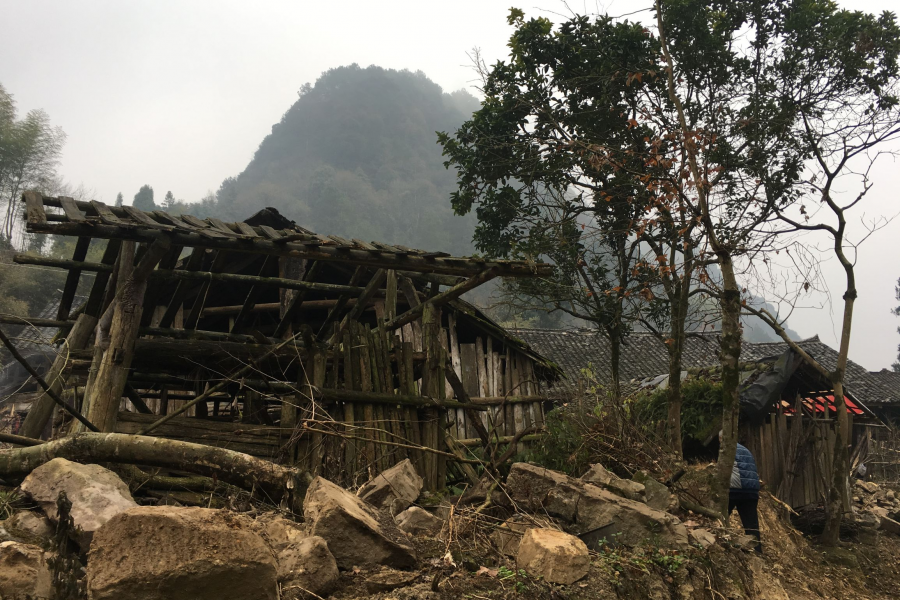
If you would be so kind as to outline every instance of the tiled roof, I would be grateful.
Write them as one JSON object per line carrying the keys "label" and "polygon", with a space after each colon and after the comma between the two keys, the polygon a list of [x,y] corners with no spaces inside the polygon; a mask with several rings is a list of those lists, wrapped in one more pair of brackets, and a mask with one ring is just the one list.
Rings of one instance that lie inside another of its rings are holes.
{"label": "tiled roof", "polygon": [[[570,382],[578,380],[582,369],[590,366],[600,382],[609,382],[610,343],[599,331],[582,329],[560,330],[538,329],[510,329],[511,333],[531,346],[533,350],[558,364]],[[668,373],[668,354],[662,342],[654,334],[637,332],[630,334],[621,348],[620,379],[624,381],[640,380]],[[900,373],[884,371],[873,373],[852,361],[848,361],[846,380],[848,391],[867,405],[900,404]],[[718,332],[691,334],[686,340],[683,358],[683,369],[711,367],[718,363]],[[785,342],[743,343],[741,354],[741,362],[755,362],[767,357],[778,356],[788,348]],[[798,342],[801,347],[827,369],[834,369],[838,353],[815,336]]]}

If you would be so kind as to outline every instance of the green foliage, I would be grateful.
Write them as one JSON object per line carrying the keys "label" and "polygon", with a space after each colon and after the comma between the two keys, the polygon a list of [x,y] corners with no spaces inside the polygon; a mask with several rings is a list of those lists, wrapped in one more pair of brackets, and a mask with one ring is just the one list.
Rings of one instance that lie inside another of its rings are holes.
{"label": "green foliage", "polygon": [[524,569],[512,570],[505,566],[500,566],[498,569],[498,579],[502,584],[511,583],[517,593],[523,593],[527,591],[529,587],[527,583],[528,579],[528,574]]}
{"label": "green foliage", "polygon": [[423,74],[354,65],[327,70],[314,85],[304,85],[298,99],[259,146],[252,161],[240,175],[225,179],[217,193],[217,212],[221,218],[242,219],[262,208],[270,205],[303,226],[322,233],[389,242],[459,254],[471,252],[472,218],[455,218],[445,199],[453,188],[453,176],[444,170],[434,131],[457,127],[478,105],[474,97],[463,91],[446,94]]}
{"label": "green foliage", "polygon": [[545,415],[545,426],[546,434],[536,441],[517,457],[517,461],[531,462],[578,477],[590,467],[590,458],[588,450],[584,443],[583,426],[579,420],[573,418],[567,407],[560,407],[552,410]]}
{"label": "green foliage", "polygon": [[14,98],[0,84],[0,203],[5,203],[5,211],[0,229],[0,237],[11,240],[23,205],[17,201],[23,191],[30,189],[45,189],[55,184],[56,169],[65,139],[65,134],[61,129],[50,124],[49,116],[42,110],[31,110],[22,119],[18,119]]}
{"label": "green foliage", "polygon": [[[720,421],[722,406],[722,383],[703,378],[686,379],[682,384],[682,440],[690,438],[703,441],[713,433],[713,429]],[[668,406],[668,389],[656,389],[651,392],[638,395],[633,401],[633,410],[641,415],[641,419],[651,428],[666,421]]]}
{"label": "green foliage", "polygon": [[651,545],[629,549],[615,542],[609,543],[604,539],[599,542],[600,566],[615,578],[622,576],[630,569],[636,570],[644,573],[650,573],[655,566],[668,575],[674,575],[682,568],[687,558],[677,550],[664,549]]}
{"label": "green foliage", "polygon": [[157,210],[158,208],[154,201],[154,190],[150,185],[144,184],[134,198],[132,204],[133,207],[140,210],[149,211]]}
{"label": "green foliage", "polygon": [[15,490],[2,490],[0,493],[0,521],[8,519],[10,517],[21,508],[22,503],[22,499],[19,493]]}

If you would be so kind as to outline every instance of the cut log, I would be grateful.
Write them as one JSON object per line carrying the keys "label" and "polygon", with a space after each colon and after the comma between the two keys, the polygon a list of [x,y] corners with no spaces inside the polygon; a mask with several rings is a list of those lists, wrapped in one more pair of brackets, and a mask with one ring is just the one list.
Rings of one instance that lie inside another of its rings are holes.
{"label": "cut log", "polygon": [[107,462],[142,465],[172,469],[209,477],[249,490],[256,488],[264,493],[266,497],[292,509],[299,509],[306,489],[311,479],[307,472],[284,467],[271,462],[226,449],[187,442],[143,436],[112,433],[81,433],[37,446],[0,452],[0,477],[20,477],[26,475],[39,466],[59,457],[74,461],[103,463]]}

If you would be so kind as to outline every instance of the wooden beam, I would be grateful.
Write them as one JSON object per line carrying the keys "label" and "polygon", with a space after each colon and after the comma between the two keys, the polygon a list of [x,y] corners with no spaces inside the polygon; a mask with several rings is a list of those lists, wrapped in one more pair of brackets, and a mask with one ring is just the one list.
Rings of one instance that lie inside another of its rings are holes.
{"label": "wooden beam", "polygon": [[[194,247],[205,247],[223,250],[351,263],[373,268],[392,268],[408,271],[466,276],[470,277],[489,268],[498,268],[500,276],[521,277],[550,276],[553,269],[551,265],[521,261],[488,261],[459,257],[426,256],[413,253],[399,254],[385,250],[379,251],[324,245],[321,241],[311,242],[319,245],[306,245],[302,242],[276,243],[259,233],[257,239],[233,233],[234,237],[217,238],[205,237],[198,231],[183,231],[156,222],[142,212],[127,206],[123,207],[108,207],[117,217],[136,220],[143,225],[127,227],[94,222],[81,223],[77,222],[47,223],[46,216],[36,215],[34,219],[29,216],[26,228],[28,232],[62,235],[125,239],[138,242],[149,242],[168,235],[172,244]],[[61,206],[57,198],[43,198],[43,206]],[[93,210],[88,202],[75,202],[80,210]]]}
{"label": "wooden beam", "polygon": [[133,244],[124,243],[120,263],[119,282],[115,300],[107,347],[103,347],[103,335],[98,330],[95,355],[99,360],[97,374],[88,391],[88,419],[94,422],[101,431],[114,432],[119,407],[133,356],[134,346],[138,333],[149,275],[170,247],[164,238],[154,242],[137,265],[132,268],[130,257],[134,251]]}
{"label": "wooden beam", "polygon": [[430,298],[424,303],[414,307],[404,313],[385,323],[385,328],[390,331],[397,329],[420,318],[424,312],[426,304],[436,308],[457,298],[467,292],[498,276],[501,272],[494,268],[490,268],[442,293],[437,294]]}
{"label": "wooden beam", "polygon": [[[97,272],[91,291],[85,306],[85,314],[98,318],[104,308],[104,301],[106,297],[106,290],[111,274],[110,272]],[[121,240],[113,239],[109,239],[103,255],[100,263],[112,267],[116,262],[121,244]]]}
{"label": "wooden beam", "polygon": [[[230,329],[230,333],[238,333],[244,325],[249,319],[253,308],[263,291],[263,286],[259,284],[253,284],[248,292],[240,311],[235,318]],[[266,256],[264,259],[259,271],[259,276],[263,275],[269,262],[270,257]]]}
{"label": "wooden beam", "polygon": [[[281,319],[274,332],[274,337],[279,338],[285,334],[293,324],[300,309],[304,302],[306,294],[306,290],[299,290],[294,295],[284,312]],[[314,261],[302,278],[306,281],[312,281],[317,277],[321,269],[321,263]],[[276,303],[276,309],[280,310],[282,304]]]}
{"label": "wooden beam", "polygon": [[[68,273],[57,314],[57,319],[62,320],[68,319],[69,315],[79,282],[81,271],[77,269],[71,269]],[[91,238],[87,237],[79,237],[77,241],[72,260],[76,262],[84,261],[90,245]]]}
{"label": "wooden beam", "polygon": [[[324,340],[329,331],[331,323],[335,321],[338,316],[343,310],[351,297],[350,293],[345,293],[340,296],[337,303],[329,312],[326,317],[317,334],[317,340]],[[362,267],[357,267],[351,277],[350,282],[351,285],[357,285],[361,281],[366,269]],[[338,332],[331,332],[336,335]]]}
{"label": "wooden beam", "polygon": [[344,329],[350,321],[355,321],[359,319],[367,304],[374,296],[384,282],[386,275],[385,269],[379,269],[374,275],[357,299],[356,303],[341,321],[340,330]]}
{"label": "wooden beam", "polygon": [[[241,283],[267,285],[290,289],[349,294],[353,295],[361,293],[364,289],[354,285],[329,284],[303,281],[273,277],[266,277],[205,271],[189,271],[185,270],[157,271],[150,272],[150,278],[156,280],[201,281],[211,281],[229,283]],[[14,257],[14,262],[21,264],[30,264],[88,271],[103,272],[112,272],[113,266],[100,263],[84,262],[33,256],[24,254],[19,254]]]}
{"label": "wooden beam", "polygon": [[385,298],[385,313],[384,318],[389,321],[396,316],[397,306],[397,294],[398,280],[396,271],[392,269],[387,271]]}
{"label": "wooden beam", "polygon": [[19,352],[0,328],[0,340],[10,353],[25,369],[55,402],[64,410],[94,432],[99,429],[77,411],[66,403],[27,361]]}

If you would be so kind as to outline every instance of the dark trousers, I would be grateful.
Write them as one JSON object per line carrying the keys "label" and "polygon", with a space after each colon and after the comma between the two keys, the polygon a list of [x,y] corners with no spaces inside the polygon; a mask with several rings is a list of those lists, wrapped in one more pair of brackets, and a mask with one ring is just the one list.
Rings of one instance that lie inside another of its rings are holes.
{"label": "dark trousers", "polygon": [[730,498],[728,511],[729,516],[735,508],[737,510],[746,534],[755,537],[758,543],[755,551],[761,551],[761,536],[759,527],[758,510],[758,498]]}

